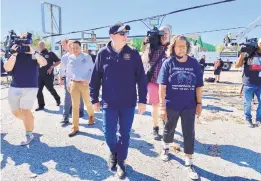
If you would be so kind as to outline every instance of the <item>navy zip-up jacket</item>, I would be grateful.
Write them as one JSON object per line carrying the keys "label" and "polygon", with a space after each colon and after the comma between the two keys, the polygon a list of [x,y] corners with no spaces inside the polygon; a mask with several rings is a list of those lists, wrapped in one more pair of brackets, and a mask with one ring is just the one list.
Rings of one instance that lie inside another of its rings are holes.
{"label": "navy zip-up jacket", "polygon": [[122,108],[135,107],[137,102],[137,96],[136,85],[138,85],[139,104],[140,103],[146,104],[147,86],[144,69],[141,58],[137,50],[132,48],[127,45],[118,53],[114,51],[111,45],[111,41],[99,51],[96,58],[91,80],[90,83],[90,95],[92,104],[99,103],[99,91],[102,84],[102,103],[103,108]]}

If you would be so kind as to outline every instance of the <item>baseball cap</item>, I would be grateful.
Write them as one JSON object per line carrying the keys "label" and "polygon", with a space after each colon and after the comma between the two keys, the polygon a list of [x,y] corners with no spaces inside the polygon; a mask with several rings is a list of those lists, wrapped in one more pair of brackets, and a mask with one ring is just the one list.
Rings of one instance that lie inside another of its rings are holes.
{"label": "baseball cap", "polygon": [[119,32],[123,30],[124,29],[128,30],[127,31],[131,29],[129,25],[125,25],[119,22],[115,24],[111,26],[110,25],[109,34],[114,34]]}

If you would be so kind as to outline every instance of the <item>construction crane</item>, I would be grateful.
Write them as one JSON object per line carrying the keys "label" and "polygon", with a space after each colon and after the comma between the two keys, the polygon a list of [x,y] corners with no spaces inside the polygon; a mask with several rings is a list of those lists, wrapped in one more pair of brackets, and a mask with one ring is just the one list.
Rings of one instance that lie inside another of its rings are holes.
{"label": "construction crane", "polygon": [[261,16],[256,19],[256,20],[251,23],[245,28],[240,32],[234,35],[233,34],[229,32],[225,38],[224,39],[225,46],[228,50],[229,49],[236,51],[237,50],[237,46],[243,41],[245,42],[247,40],[246,35],[247,34],[259,26],[261,26]]}

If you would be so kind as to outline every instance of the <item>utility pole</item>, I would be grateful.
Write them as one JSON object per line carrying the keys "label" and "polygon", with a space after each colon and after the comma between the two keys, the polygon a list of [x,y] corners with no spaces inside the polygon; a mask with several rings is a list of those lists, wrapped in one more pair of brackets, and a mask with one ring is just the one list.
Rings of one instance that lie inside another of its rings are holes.
{"label": "utility pole", "polygon": [[[62,33],[62,29],[61,12],[61,7],[57,5],[45,2],[42,2],[41,5],[42,23],[42,29],[43,33],[52,35],[57,33],[60,34]],[[54,36],[51,36],[51,43],[52,51],[55,51],[55,40]],[[49,19],[49,14],[50,16],[50,23],[47,24],[52,26],[46,26],[45,18],[47,18]],[[46,8],[46,12],[45,14],[45,10]],[[48,14],[48,17],[47,16]]]}
{"label": "utility pole", "polygon": [[[51,34],[54,34],[54,20],[53,16],[54,18],[53,13],[53,6],[51,3],[50,7],[50,11],[51,17],[50,16],[51,20]],[[54,45],[55,43],[53,35],[51,38],[51,50],[54,51]]]}

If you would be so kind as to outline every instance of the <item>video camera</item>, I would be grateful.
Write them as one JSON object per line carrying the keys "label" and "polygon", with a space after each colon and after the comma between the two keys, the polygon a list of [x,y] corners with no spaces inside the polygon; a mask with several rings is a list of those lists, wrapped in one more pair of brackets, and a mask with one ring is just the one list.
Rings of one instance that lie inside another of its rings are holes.
{"label": "video camera", "polygon": [[164,34],[164,31],[161,31],[157,29],[159,28],[155,27],[153,29],[147,32],[147,36],[148,38],[146,43],[145,41],[145,44],[149,43],[150,44],[150,48],[154,50],[157,50],[161,44],[161,36],[165,35]]}
{"label": "video camera", "polygon": [[240,52],[245,52],[249,54],[250,55],[254,52],[255,52],[258,47],[258,39],[256,38],[250,38],[252,39],[247,39],[246,42],[239,44],[241,47]]}
{"label": "video camera", "polygon": [[[9,36],[8,34],[5,38],[4,44],[5,48],[5,57],[8,58],[9,58],[10,55],[16,52],[19,53],[21,53],[30,52],[30,48],[29,46],[25,46],[22,44],[32,44],[32,34],[27,32],[27,34],[25,38],[21,38],[15,34],[14,30],[10,30],[12,31],[9,31]],[[16,51],[15,51],[11,49],[14,44],[17,44],[17,48]]]}

